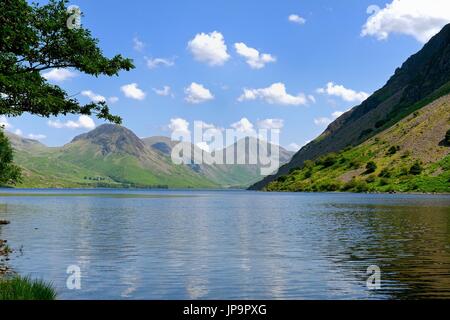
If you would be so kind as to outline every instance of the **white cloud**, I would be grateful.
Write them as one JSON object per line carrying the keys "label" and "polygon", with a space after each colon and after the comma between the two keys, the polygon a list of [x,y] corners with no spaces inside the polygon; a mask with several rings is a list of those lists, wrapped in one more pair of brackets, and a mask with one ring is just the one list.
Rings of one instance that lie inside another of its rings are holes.
{"label": "white cloud", "polygon": [[134,50],[139,51],[137,52],[142,52],[145,47],[146,46],[144,42],[139,39],[138,37],[134,37],[133,40],[133,46]]}
{"label": "white cloud", "polygon": [[335,111],[337,112],[334,112],[333,111],[332,116],[334,119],[338,118],[344,114],[346,112],[340,111]]}
{"label": "white cloud", "polygon": [[95,93],[93,91],[89,90],[86,90],[81,92],[82,95],[89,98],[92,102],[97,103],[102,102],[106,102],[106,98],[105,97]]}
{"label": "white cloud", "polygon": [[314,123],[319,126],[326,126],[328,125],[348,111],[336,111],[331,114],[331,117],[322,117],[314,119]]}
{"label": "white cloud", "polygon": [[114,96],[112,98],[111,96],[108,100],[109,103],[114,104],[118,102],[119,100],[119,98]]}
{"label": "white cloud", "polygon": [[165,86],[161,89],[153,88],[153,90],[157,95],[162,96],[167,96],[171,95],[171,87],[169,86]]}
{"label": "white cloud", "polygon": [[238,101],[243,101],[261,99],[265,101],[270,104],[291,105],[295,105],[295,106],[307,104],[307,99],[305,95],[301,93],[296,96],[291,95],[286,92],[286,86],[282,83],[276,83],[267,88],[257,89],[244,89],[244,93],[238,98]]}
{"label": "white cloud", "polygon": [[308,99],[313,103],[316,103],[316,98],[312,95],[308,95]]}
{"label": "white cloud", "polygon": [[292,143],[290,144],[285,148],[289,151],[297,152],[298,151],[301,149],[301,146],[296,143]]}
{"label": "white cloud", "polygon": [[291,14],[288,18],[289,21],[293,23],[295,23],[301,25],[305,24],[306,23],[306,19],[296,14]]}
{"label": "white cloud", "polygon": [[231,126],[230,127],[234,129],[240,133],[249,134],[255,134],[254,125],[246,118],[242,118],[241,120],[235,123],[231,124]]}
{"label": "white cloud", "polygon": [[450,22],[450,1],[446,0],[394,0],[382,9],[376,6],[370,6],[367,11],[371,15],[362,29],[361,36],[373,36],[380,40],[385,40],[392,34],[403,34],[411,36],[423,43],[427,42],[430,38],[439,32],[446,24]]}
{"label": "white cloud", "polygon": [[200,142],[196,144],[197,147],[204,151],[209,152],[210,152],[210,146],[205,142]]}
{"label": "white cloud", "polygon": [[189,87],[185,89],[185,93],[186,95],[185,100],[189,103],[193,104],[197,104],[205,102],[214,99],[214,97],[210,91],[202,85],[197,83],[193,82]]}
{"label": "white cloud", "polygon": [[271,130],[272,129],[282,129],[284,126],[284,120],[280,119],[266,119],[258,122],[258,127],[261,129]]}
{"label": "white cloud", "polygon": [[214,124],[209,124],[205,122],[201,121],[196,121],[195,124],[196,127],[204,131],[205,135],[208,136],[212,136],[215,134],[223,132],[223,129],[215,126]]}
{"label": "white cloud", "polygon": [[184,119],[180,118],[175,118],[170,120],[170,124],[168,126],[169,130],[171,130],[172,134],[188,135],[192,134],[191,133],[189,129],[189,122]]}
{"label": "white cloud", "polygon": [[341,85],[336,85],[332,82],[329,82],[326,87],[327,88],[321,88],[317,89],[317,92],[322,94],[326,94],[331,96],[335,96],[339,97],[348,102],[361,102],[365,100],[370,96],[368,93],[364,92],[357,92],[351,89],[348,89]]}
{"label": "white cloud", "polygon": [[314,119],[314,123],[318,126],[325,126],[329,125],[332,121],[332,119],[325,117],[322,117]]}
{"label": "white cloud", "polygon": [[249,47],[244,43],[235,43],[235,48],[237,53],[246,59],[247,64],[254,69],[259,69],[264,68],[267,63],[276,62],[276,58],[269,54],[265,53],[262,54],[257,50],[253,48]]}
{"label": "white cloud", "polygon": [[88,129],[90,130],[95,128],[96,127],[95,123],[91,117],[84,115],[80,115],[77,121],[74,121],[70,120],[66,122],[62,122],[58,120],[54,121],[50,120],[48,121],[48,125],[51,127],[59,129],[65,128],[72,129]]}
{"label": "white cloud", "polygon": [[148,68],[153,69],[160,67],[171,67],[175,65],[175,63],[173,59],[163,58],[156,58],[150,59],[152,58],[146,58]]}
{"label": "white cloud", "polygon": [[188,44],[188,48],[191,52],[197,61],[204,62],[211,66],[220,66],[224,64],[231,58],[227,51],[227,47],[225,43],[223,35],[219,32],[215,31],[209,34],[203,33],[197,34]]}
{"label": "white cloud", "polygon": [[14,135],[15,134],[19,136],[23,136],[23,131],[19,129],[17,129],[14,131]]}
{"label": "white cloud", "polygon": [[8,130],[9,129],[13,128],[13,126],[9,123],[7,118],[4,116],[0,116],[0,127],[3,127]]}
{"label": "white cloud", "polygon": [[137,100],[144,100],[146,96],[146,93],[140,89],[139,88],[137,83],[133,83],[131,84],[125,85],[121,87],[121,91],[123,92],[126,97]]}
{"label": "white cloud", "polygon": [[42,74],[42,75],[45,79],[49,81],[60,82],[73,78],[77,76],[77,74],[69,70],[65,69],[52,69],[52,70]]}
{"label": "white cloud", "polygon": [[47,138],[47,136],[42,134],[28,134],[28,138],[32,139],[33,140],[43,140]]}

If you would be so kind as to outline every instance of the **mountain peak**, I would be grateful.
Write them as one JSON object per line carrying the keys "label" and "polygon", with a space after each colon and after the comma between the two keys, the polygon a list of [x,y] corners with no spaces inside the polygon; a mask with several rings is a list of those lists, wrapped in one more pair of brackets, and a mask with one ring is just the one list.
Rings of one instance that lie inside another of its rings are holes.
{"label": "mountain peak", "polygon": [[111,153],[127,153],[136,156],[140,156],[145,150],[145,145],[132,131],[122,126],[114,124],[104,124],[89,132],[82,134],[74,138],[71,143],[87,142],[99,146],[103,155]]}

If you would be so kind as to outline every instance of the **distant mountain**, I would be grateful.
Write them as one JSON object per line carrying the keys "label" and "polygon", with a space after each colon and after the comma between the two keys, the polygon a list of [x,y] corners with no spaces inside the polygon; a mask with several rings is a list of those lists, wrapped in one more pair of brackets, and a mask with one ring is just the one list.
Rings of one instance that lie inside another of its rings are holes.
{"label": "distant mountain", "polygon": [[289,163],[280,168],[277,174],[267,177],[250,188],[260,190],[264,188],[271,182],[287,174],[291,171],[302,167],[307,160],[314,160],[332,152],[338,152],[348,147],[357,146],[385,130],[391,127],[404,118],[450,92],[450,23],[426,44],[421,51],[409,58],[395,73],[383,88],[376,92],[360,105],[346,113],[331,124],[322,135],[301,149],[292,159]]}
{"label": "distant mountain", "polygon": [[[223,150],[219,150],[224,156],[223,163],[226,163],[226,153],[235,155],[232,165],[222,164],[206,165],[208,164],[193,164],[187,165],[190,169],[212,181],[219,183],[223,187],[247,187],[261,178],[261,164],[252,165],[248,164],[242,165],[236,163],[250,163],[249,158],[249,146],[250,142],[256,144],[259,142],[257,139],[249,137],[245,139],[246,148],[244,154],[240,155],[241,161],[237,161],[237,143],[229,146]],[[179,142],[173,141],[169,138],[165,137],[151,137],[143,140],[146,145],[156,151],[165,156],[170,157],[173,149]],[[294,153],[287,150],[279,146],[280,164],[285,164],[290,160]],[[191,155],[202,155],[205,151],[194,145],[189,143],[187,149],[191,151]],[[265,149],[260,151],[264,154],[271,154]],[[264,146],[268,143],[260,143]]]}
{"label": "distant mountain", "polygon": [[[140,139],[130,130],[121,126],[110,124],[105,124],[87,133],[78,136],[65,146],[56,148],[49,148],[37,141],[23,138],[11,133],[7,133],[15,150],[15,160],[24,170],[24,182],[19,186],[26,187],[131,187],[196,188],[211,188],[246,187],[260,178],[259,166],[249,165],[175,165],[171,159],[172,148],[179,142],[174,142],[166,137],[156,137]],[[285,164],[290,159],[291,154],[284,149],[279,149]],[[193,151],[201,154],[204,151],[189,144]]]}

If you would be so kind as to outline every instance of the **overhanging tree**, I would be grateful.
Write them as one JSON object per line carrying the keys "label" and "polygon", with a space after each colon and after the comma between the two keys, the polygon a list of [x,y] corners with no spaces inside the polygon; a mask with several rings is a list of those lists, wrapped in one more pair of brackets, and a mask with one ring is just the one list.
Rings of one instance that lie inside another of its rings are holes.
{"label": "overhanging tree", "polygon": [[13,184],[21,180],[21,171],[19,167],[13,164],[13,150],[11,146],[9,141],[3,132],[3,129],[0,125],[0,186],[8,184]]}
{"label": "overhanging tree", "polygon": [[[68,12],[67,0],[50,0],[47,5],[28,4],[26,0],[0,0],[0,115],[17,116],[27,113],[43,117],[73,114],[94,115],[101,119],[120,124],[121,118],[111,114],[106,102],[82,104],[76,99],[59,86],[48,83],[42,75],[45,70],[71,68],[83,73],[97,77],[101,75],[112,76],[117,75],[122,70],[128,71],[134,68],[132,60],[117,55],[110,59],[104,56],[98,45],[98,40],[92,37],[90,31],[82,27],[78,28],[68,28],[68,22],[73,13]],[[0,130],[0,184],[15,182],[20,175],[20,170],[12,164],[12,151],[6,137]]]}
{"label": "overhanging tree", "polygon": [[27,113],[44,117],[72,114],[94,115],[100,118],[117,123],[121,123],[120,117],[112,115],[105,102],[91,103],[83,105],[59,86],[48,83],[41,73],[46,70],[68,68],[72,68],[86,74],[97,77],[101,75],[112,76],[117,75],[122,70],[130,70],[134,68],[132,60],[117,55],[111,59],[106,58],[98,46],[98,40],[93,38],[89,30],[82,27],[78,28],[69,28],[67,22],[71,17],[71,13],[67,9],[67,0],[50,0],[47,5],[40,6],[36,4],[29,5],[26,0],[1,0],[0,5],[0,115],[17,116]]}

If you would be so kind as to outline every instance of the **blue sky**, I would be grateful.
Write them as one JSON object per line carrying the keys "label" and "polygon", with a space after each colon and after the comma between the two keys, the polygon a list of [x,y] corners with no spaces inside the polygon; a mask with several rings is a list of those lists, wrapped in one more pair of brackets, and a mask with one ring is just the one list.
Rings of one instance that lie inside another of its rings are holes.
{"label": "blue sky", "polygon": [[[130,72],[122,72],[119,77],[89,77],[72,70],[51,73],[48,81],[60,85],[84,103],[103,98],[110,102],[112,112],[123,117],[123,124],[141,137],[170,134],[169,123],[173,127],[200,120],[222,129],[232,126],[243,129],[260,126],[283,125],[280,138],[283,146],[296,144],[300,146],[319,135],[334,117],[356,105],[369,94],[381,87],[406,58],[420,49],[425,41],[445,24],[447,17],[440,16],[442,10],[429,10],[415,17],[407,12],[421,8],[405,7],[405,0],[347,0],[343,1],[327,0],[263,0],[225,0],[105,1],[77,0],[70,3],[80,7],[84,14],[82,22],[100,41],[100,45],[107,57],[119,53],[134,60],[137,69]],[[19,118],[7,119],[9,130],[28,136],[40,138],[43,143],[52,146],[65,144],[75,136],[92,128],[92,121],[72,116],[49,120],[26,115]],[[423,27],[419,20],[432,17],[434,24]],[[371,16],[367,12],[369,5],[378,5],[380,9]],[[399,25],[403,15],[417,20]],[[423,0],[408,0],[412,3],[425,4]],[[95,126],[103,122],[94,118]],[[445,1],[435,0],[445,7]],[[373,23],[364,27],[371,18]],[[248,121],[238,122],[245,117]]]}

